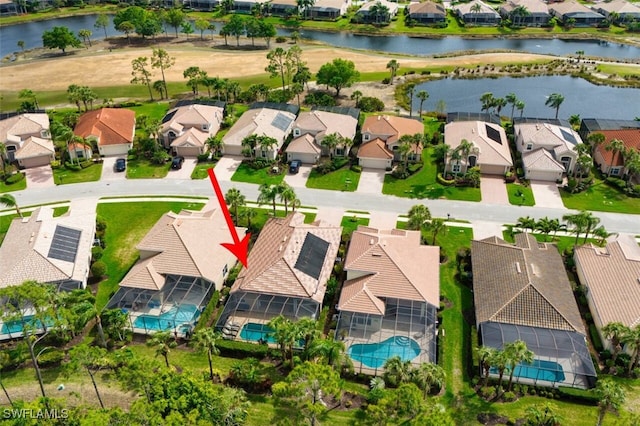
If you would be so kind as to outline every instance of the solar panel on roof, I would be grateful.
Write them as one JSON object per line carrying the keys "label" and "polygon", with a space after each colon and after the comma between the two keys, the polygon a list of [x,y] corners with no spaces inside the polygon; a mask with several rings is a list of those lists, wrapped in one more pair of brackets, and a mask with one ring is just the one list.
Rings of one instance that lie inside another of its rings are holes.
{"label": "solar panel on roof", "polygon": [[163,124],[169,121],[173,118],[177,111],[178,110],[175,110],[165,115],[162,120],[162,124]]}
{"label": "solar panel on roof", "polygon": [[577,141],[572,133],[566,130],[561,128],[560,131],[564,139],[574,145],[578,144],[577,143]]}
{"label": "solar panel on roof", "polygon": [[75,262],[77,252],[81,233],[81,231],[57,225],[54,233],[48,255],[48,258],[56,259],[69,262]]}
{"label": "solar panel on roof", "polygon": [[293,120],[292,118],[281,113],[278,113],[273,120],[271,124],[273,126],[283,131],[286,131]]}
{"label": "solar panel on roof", "polygon": [[294,268],[318,280],[329,246],[328,242],[310,233],[308,233],[305,238],[303,245],[295,265]]}
{"label": "solar panel on roof", "polygon": [[494,128],[488,125],[485,125],[486,129],[487,136],[492,140],[499,144],[503,144],[500,136],[500,132]]}

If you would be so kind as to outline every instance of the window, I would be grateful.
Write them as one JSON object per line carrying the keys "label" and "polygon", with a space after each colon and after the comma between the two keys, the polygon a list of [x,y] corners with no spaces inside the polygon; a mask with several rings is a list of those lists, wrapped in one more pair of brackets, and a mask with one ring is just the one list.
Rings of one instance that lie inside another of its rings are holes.
{"label": "window", "polygon": [[301,132],[300,129],[296,128],[295,127],[293,134],[294,132],[294,136],[300,136]]}
{"label": "window", "polygon": [[204,131],[208,131],[209,129],[209,124],[207,123],[208,124],[203,124],[202,126],[202,130]]}
{"label": "window", "polygon": [[344,152],[345,154],[344,148],[336,148],[335,151],[335,155],[338,156],[344,156]]}
{"label": "window", "polygon": [[79,158],[84,158],[84,152],[81,150],[77,151],[76,152],[76,156]]}
{"label": "window", "polygon": [[358,315],[354,315],[353,320],[354,325],[361,326],[370,326],[371,324],[371,319],[368,315],[366,316]]}
{"label": "window", "polygon": [[48,130],[44,129],[42,130],[41,131],[41,137],[44,138],[49,138],[50,135]]}
{"label": "window", "polygon": [[526,146],[526,150],[528,150],[529,151],[533,149],[533,145],[532,143],[528,143]]}
{"label": "window", "polygon": [[364,134],[363,136],[363,140],[365,141],[369,141],[370,139],[370,135],[368,134]]}
{"label": "window", "polygon": [[417,155],[413,152],[408,155],[408,161],[416,161]]}
{"label": "window", "polygon": [[169,131],[168,133],[168,137],[169,141],[171,141],[175,140],[177,136],[173,131]]}
{"label": "window", "polygon": [[610,170],[610,175],[617,176],[619,176],[621,171],[620,167],[612,167]]}
{"label": "window", "polygon": [[570,167],[571,161],[571,157],[564,156],[563,158],[562,156],[560,161],[564,167],[566,171],[568,171]]}
{"label": "window", "polygon": [[457,173],[459,173],[461,170],[461,165],[459,164],[454,164],[452,167],[452,172]]}
{"label": "window", "polygon": [[474,155],[468,157],[468,163],[469,167],[475,167],[477,164],[477,157]]}
{"label": "window", "polygon": [[397,146],[398,145],[392,147],[393,152],[394,151],[396,151],[400,148]]}
{"label": "window", "polygon": [[225,264],[223,268],[223,271],[222,272],[224,277],[227,273],[228,271],[228,265]]}
{"label": "window", "polygon": [[263,150],[261,152],[261,157],[263,158],[267,158],[267,151]]}

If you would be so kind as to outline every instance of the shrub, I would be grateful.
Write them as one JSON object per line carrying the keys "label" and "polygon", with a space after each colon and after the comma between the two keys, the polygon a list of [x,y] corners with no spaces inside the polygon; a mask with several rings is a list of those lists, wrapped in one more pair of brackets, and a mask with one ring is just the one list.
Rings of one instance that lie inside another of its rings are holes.
{"label": "shrub", "polygon": [[606,177],[605,182],[610,186],[616,187],[621,190],[623,191],[627,188],[627,183],[622,179],[615,177]]}
{"label": "shrub", "polygon": [[61,162],[58,160],[53,160],[55,161],[51,161],[50,166],[51,164],[52,169],[57,169],[61,168]]}
{"label": "shrub", "polygon": [[495,388],[490,386],[486,386],[488,387],[482,387],[480,390],[480,394],[482,398],[487,399],[491,399],[494,397],[495,393]]}
{"label": "shrub", "polygon": [[106,265],[103,261],[99,260],[98,260],[91,265],[91,272],[93,277],[100,278],[104,276],[106,272]]}
{"label": "shrub", "polygon": [[442,185],[446,186],[450,186],[454,184],[455,184],[455,179],[453,180],[447,180],[447,179],[443,177],[441,173],[438,173],[437,176],[437,182]]}
{"label": "shrub", "polygon": [[9,185],[17,183],[21,181],[25,178],[25,175],[22,173],[15,173],[7,178],[5,182]]}
{"label": "shrub", "polygon": [[80,163],[81,168],[84,169],[88,168],[89,167],[93,166],[93,164],[94,164],[92,160],[85,160]]}
{"label": "shrub", "polygon": [[69,162],[65,162],[65,167],[67,170],[74,171],[79,171],[83,168],[78,164]]}
{"label": "shrub", "polygon": [[415,162],[417,163],[412,163],[408,165],[408,170],[410,174],[413,174],[419,171],[423,167],[423,163],[421,162]]}
{"label": "shrub", "polygon": [[97,246],[93,246],[91,250],[92,254],[92,259],[94,262],[100,260],[103,255],[103,251],[102,247]]}
{"label": "shrub", "polygon": [[366,112],[370,112],[383,111],[385,107],[384,102],[378,98],[372,97],[363,97],[359,99],[357,107],[361,109],[361,111]]}
{"label": "shrub", "polygon": [[262,345],[244,342],[228,340],[218,341],[217,346],[220,351],[221,356],[226,356],[236,358],[240,358],[253,357],[259,359],[264,358],[268,353],[269,349],[267,345]]}
{"label": "shrub", "polygon": [[205,162],[209,160],[210,154],[209,152],[205,152],[207,153],[199,154],[197,157],[197,161],[200,162]]}
{"label": "shrub", "polygon": [[38,362],[40,367],[50,367],[59,365],[65,357],[64,351],[56,349],[51,349],[43,352],[38,358]]}
{"label": "shrub", "polygon": [[268,102],[283,103],[287,102],[293,98],[294,94],[291,90],[287,89],[285,90],[280,89],[274,90],[269,92],[267,99]]}
{"label": "shrub", "polygon": [[362,166],[354,164],[350,167],[351,171],[358,173],[361,173],[362,171]]}
{"label": "shrub", "polygon": [[214,292],[206,307],[199,318],[196,326],[194,331],[207,327],[213,313],[213,312],[218,304],[220,297],[220,292],[214,290]]}
{"label": "shrub", "polygon": [[331,160],[333,170],[337,170],[345,166],[349,163],[349,159],[342,157],[336,157]]}
{"label": "shrub", "polygon": [[307,94],[304,99],[304,103],[308,105],[327,106],[335,106],[336,102],[334,98],[330,95],[324,92],[317,91]]}
{"label": "shrub", "polygon": [[282,36],[277,36],[275,39],[276,43],[285,43],[287,41],[286,37]]}
{"label": "shrub", "polygon": [[512,402],[516,400],[516,396],[515,393],[508,391],[509,392],[505,392],[502,397],[505,402]]}
{"label": "shrub", "polygon": [[388,77],[386,77],[382,79],[382,84],[390,84],[390,78]]}
{"label": "shrub", "polygon": [[598,397],[592,392],[587,390],[580,389],[560,386],[558,389],[559,394],[563,397],[573,401],[584,403],[590,405],[597,405],[598,401]]}

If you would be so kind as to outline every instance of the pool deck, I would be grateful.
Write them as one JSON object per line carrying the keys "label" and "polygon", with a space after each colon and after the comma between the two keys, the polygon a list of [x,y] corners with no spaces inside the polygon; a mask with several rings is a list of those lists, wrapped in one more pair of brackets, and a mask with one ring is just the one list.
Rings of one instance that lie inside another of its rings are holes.
{"label": "pool deck", "polygon": [[[556,388],[562,386],[573,387],[583,389],[590,389],[585,376],[579,376],[573,372],[574,370],[571,359],[566,358],[562,359],[554,359],[547,357],[536,356],[535,359],[541,361],[547,361],[557,363],[562,367],[565,378],[565,380],[557,382],[539,379],[534,379],[526,377],[516,376],[514,374],[513,382],[528,385],[552,387]],[[498,378],[499,374],[491,372],[490,377],[494,378]],[[504,380],[508,380],[508,374],[506,371],[505,374]]]}

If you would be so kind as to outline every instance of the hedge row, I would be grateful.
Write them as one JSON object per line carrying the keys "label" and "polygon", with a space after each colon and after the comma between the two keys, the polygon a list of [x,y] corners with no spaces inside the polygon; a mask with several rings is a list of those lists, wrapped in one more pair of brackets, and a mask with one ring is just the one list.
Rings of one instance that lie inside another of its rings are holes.
{"label": "hedge row", "polygon": [[21,181],[25,178],[25,174],[23,173],[16,173],[6,178],[5,183],[9,185],[17,183]]}
{"label": "hedge row", "polygon": [[261,359],[267,356],[269,352],[269,347],[266,345],[256,344],[231,340],[219,340],[216,345],[220,351],[220,355],[235,358],[242,358],[253,357],[259,359]]}
{"label": "hedge row", "polygon": [[583,403],[589,405],[597,405],[599,400],[597,396],[591,391],[580,389],[560,386],[558,390],[561,396],[561,397],[577,402]]}
{"label": "hedge row", "polygon": [[453,180],[448,180],[443,177],[441,173],[438,173],[437,176],[437,182],[442,185],[445,186],[450,186],[455,184],[455,179]]}

